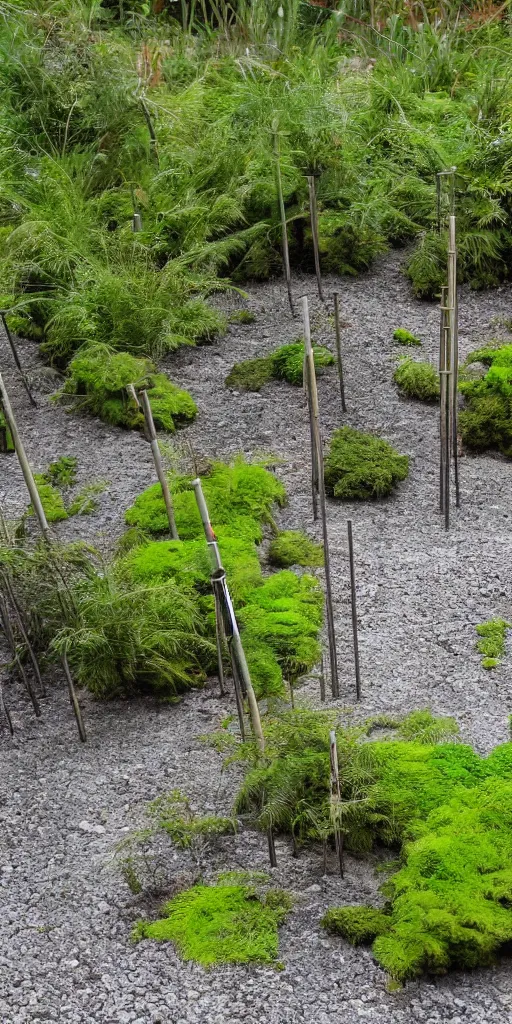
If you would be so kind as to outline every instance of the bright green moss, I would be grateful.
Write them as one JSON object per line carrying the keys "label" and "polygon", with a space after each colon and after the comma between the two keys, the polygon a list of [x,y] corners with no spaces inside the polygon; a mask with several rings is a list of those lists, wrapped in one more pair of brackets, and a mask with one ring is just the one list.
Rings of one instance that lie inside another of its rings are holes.
{"label": "bright green moss", "polygon": [[[67,519],[68,515],[63,498],[59,490],[51,484],[47,482],[45,474],[34,474],[34,478],[46,518],[49,523],[53,523]],[[28,515],[34,515],[33,505],[29,505]]]}
{"label": "bright green moss", "polygon": [[496,619],[480,624],[476,626],[476,631],[480,638],[476,645],[477,650],[482,656],[482,667],[489,669],[497,667],[505,652],[506,631],[510,628],[510,624],[504,620],[500,619]]}
{"label": "bright green moss", "polygon": [[307,567],[321,567],[324,562],[322,545],[314,543],[303,531],[280,531],[277,536],[272,539],[269,549],[268,557],[270,564],[283,568],[287,568],[296,565]]}
{"label": "bright green moss", "polygon": [[[226,379],[226,386],[241,390],[258,391],[272,379],[283,380],[296,386],[303,384],[304,344],[301,340],[281,347],[266,357],[258,358],[235,364]],[[334,363],[334,357],[325,347],[313,345],[314,360],[317,373],[321,373],[324,368]]]}
{"label": "bright green moss", "polygon": [[14,452],[14,445],[11,433],[9,429],[1,408],[0,409],[0,453]]}
{"label": "bright green moss", "polygon": [[403,346],[421,346],[421,340],[411,332],[402,328],[397,328],[393,334],[393,339]]}
{"label": "bright green moss", "polygon": [[494,449],[500,451],[508,457],[512,457],[512,344],[496,347],[490,346],[471,353],[466,362],[466,366],[476,363],[483,363],[488,369],[484,376],[470,377],[467,371],[461,375],[460,389],[466,399],[466,408],[460,413],[459,420],[463,442],[470,448],[477,450]]}
{"label": "bright green moss", "polygon": [[387,441],[370,434],[366,434],[349,427],[342,427],[333,434],[329,451],[325,461],[325,481],[327,492],[335,497],[347,500],[352,499],[373,500],[389,495],[397,483],[407,478],[409,461],[407,456],[400,455]]}
{"label": "bright green moss", "polygon": [[322,919],[322,925],[330,933],[340,935],[354,946],[372,943],[376,937],[385,934],[390,930],[391,922],[389,915],[383,911],[373,907],[361,905],[362,906],[348,906],[329,910]]}
{"label": "bright green moss", "polygon": [[434,402],[439,400],[440,391],[439,376],[432,364],[425,362],[417,362],[409,357],[400,361],[394,373],[393,378],[402,394],[408,397],[428,402]]}
{"label": "bright green moss", "polygon": [[84,409],[111,424],[129,429],[142,429],[144,422],[143,414],[126,390],[128,385],[147,389],[156,428],[173,432],[176,426],[193,420],[197,412],[197,407],[189,394],[176,386],[163,374],[155,374],[153,365],[149,360],[138,358],[126,352],[116,352],[104,344],[96,343],[82,348],[74,357],[69,366],[69,375],[60,393],[63,397],[74,396],[76,408]]}
{"label": "bright green moss", "polygon": [[278,926],[284,921],[292,903],[286,893],[270,892],[266,897],[258,895],[253,886],[221,884],[212,886],[198,885],[178,895],[163,908],[165,917],[153,923],[139,922],[134,933],[135,940],[147,938],[159,941],[173,941],[182,959],[195,961],[206,967],[218,964],[252,962],[270,964],[276,963],[278,949]]}
{"label": "bright green moss", "polygon": [[62,487],[73,486],[76,480],[78,461],[76,457],[68,456],[63,456],[49,465],[44,475],[45,480],[49,483],[60,488]]}

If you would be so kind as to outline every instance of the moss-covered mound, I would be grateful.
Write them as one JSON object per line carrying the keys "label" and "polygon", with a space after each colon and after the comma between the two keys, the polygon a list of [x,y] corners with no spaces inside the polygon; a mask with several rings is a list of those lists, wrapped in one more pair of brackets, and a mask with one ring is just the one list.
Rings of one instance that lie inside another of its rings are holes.
{"label": "moss-covered mound", "polygon": [[278,950],[278,926],[284,921],[291,906],[290,896],[278,890],[270,890],[265,895],[259,894],[252,885],[198,885],[178,895],[163,908],[164,918],[153,923],[139,922],[134,933],[135,940],[147,938],[159,941],[173,941],[182,959],[195,961],[206,967],[218,964],[251,962],[271,964],[276,962]]}
{"label": "moss-covered mound", "polygon": [[[304,349],[304,343],[299,340],[290,344],[282,346],[269,356],[250,360],[235,364],[226,379],[226,386],[235,389],[254,391],[258,391],[272,379],[283,380],[296,386],[302,385],[303,379]],[[333,364],[335,360],[331,352],[326,347],[314,345],[313,349],[316,371],[321,373],[325,367]]]}
{"label": "moss-covered mound", "polygon": [[297,842],[332,841],[335,823],[344,835],[345,847],[360,855],[378,844],[401,850],[400,868],[382,885],[386,902],[383,913],[372,908],[339,908],[328,913],[326,924],[353,942],[373,941],[373,955],[395,980],[404,981],[426,972],[443,973],[452,967],[466,969],[490,963],[501,947],[512,940],[512,743],[505,744],[483,759],[468,746],[452,741],[456,727],[452,720],[436,720],[427,712],[414,712],[397,727],[396,738],[372,739],[373,722],[356,729],[336,729],[342,802],[333,801],[330,792],[329,755],[329,730],[334,726],[333,714],[303,711],[289,712],[266,724],[267,765],[263,767],[252,761],[237,801],[237,811],[251,812],[263,829],[271,820],[276,829],[293,833]]}
{"label": "moss-covered mound", "polygon": [[335,497],[347,500],[352,499],[373,500],[389,495],[397,483],[407,478],[409,461],[407,456],[400,455],[387,441],[370,434],[366,434],[349,427],[342,427],[333,434],[329,451],[325,461],[325,481],[327,492]]}
{"label": "moss-covered mound", "polygon": [[74,396],[74,408],[83,409],[111,424],[129,429],[142,429],[144,422],[143,414],[126,390],[128,385],[147,389],[156,428],[173,432],[177,427],[193,420],[198,409],[189,393],[175,386],[164,374],[156,373],[153,365],[148,359],[140,359],[125,352],[117,352],[103,344],[97,343],[81,349],[69,364],[69,375],[58,396],[65,397]]}
{"label": "moss-covered mound", "polygon": [[324,564],[323,551],[322,545],[314,542],[302,531],[287,530],[279,532],[272,540],[269,548],[268,559],[270,564],[282,568],[286,568],[296,565],[307,567],[319,567]]}
{"label": "moss-covered mound", "polygon": [[425,362],[417,362],[409,357],[400,361],[394,372],[393,378],[401,393],[407,397],[429,402],[438,401],[440,393],[439,376],[432,364]]}
{"label": "moss-covered mound", "polygon": [[[74,457],[62,456],[56,461],[50,464],[44,474],[34,474],[34,478],[45,515],[48,522],[53,523],[64,520],[71,516],[89,514],[95,511],[97,506],[95,496],[103,491],[107,485],[105,481],[93,482],[82,487],[75,495],[71,496],[69,489],[75,484],[78,460]],[[30,503],[26,514],[30,516],[34,515],[33,507]]]}
{"label": "moss-covered mound", "polygon": [[507,344],[497,347],[489,347],[472,352],[466,362],[466,367],[476,363],[482,363],[488,369],[483,375],[470,379],[467,369],[460,383],[460,389],[466,400],[466,407],[460,414],[459,421],[462,438],[465,446],[478,451],[489,449],[498,450],[508,457],[512,457],[512,345]]}
{"label": "moss-covered mound", "polygon": [[477,650],[482,656],[482,667],[486,669],[496,668],[499,664],[505,652],[505,647],[507,630],[511,627],[509,623],[501,619],[496,619],[480,624],[476,626],[476,632],[480,638],[477,642],[476,646]]}
{"label": "moss-covered mound", "polygon": [[398,328],[393,332],[393,339],[400,344],[407,347],[420,346],[421,344],[421,340],[411,332],[406,329]]}

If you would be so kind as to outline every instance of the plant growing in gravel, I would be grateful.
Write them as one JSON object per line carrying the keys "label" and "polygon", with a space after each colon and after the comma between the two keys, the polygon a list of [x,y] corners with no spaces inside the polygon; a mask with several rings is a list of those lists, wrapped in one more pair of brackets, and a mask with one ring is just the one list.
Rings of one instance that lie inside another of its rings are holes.
{"label": "plant growing in gravel", "polygon": [[[465,373],[461,376],[460,389],[466,401],[466,408],[460,412],[460,428],[463,441],[468,447],[476,450],[497,449],[508,457],[512,457],[512,345],[506,344],[481,349],[471,353],[466,362]],[[475,363],[482,363],[488,370],[482,375],[472,378],[467,368]]]}
{"label": "plant growing in gravel", "polygon": [[398,483],[407,477],[409,462],[408,457],[401,455],[386,441],[374,435],[366,434],[349,427],[342,427],[333,434],[330,446],[325,462],[325,482],[327,492],[337,498],[348,500],[352,499],[371,500],[382,498],[389,494]]}
{"label": "plant growing in gravel", "polygon": [[497,667],[505,652],[505,646],[507,629],[511,628],[509,623],[501,619],[496,619],[480,624],[476,626],[476,632],[480,638],[477,642],[476,647],[477,651],[482,655],[482,667],[486,669],[491,669]]}
{"label": "plant growing in gravel", "polygon": [[287,530],[279,532],[271,541],[268,554],[269,563],[282,568],[286,568],[296,565],[307,567],[318,567],[323,566],[324,562],[322,545],[314,542],[302,531]]}
{"label": "plant growing in gravel", "polygon": [[267,357],[262,357],[234,364],[225,381],[226,387],[238,390],[244,390],[257,392],[273,378],[273,367],[271,358]]}
{"label": "plant growing in gravel", "polygon": [[[43,474],[35,474],[34,477],[44,511],[48,522],[52,523],[64,520],[71,516],[89,514],[95,511],[97,506],[95,496],[105,490],[107,483],[102,481],[93,482],[85,486],[70,500],[68,496],[64,497],[62,491],[68,492],[69,487],[73,485],[76,479],[76,472],[78,463],[76,458],[63,456],[49,466]],[[31,504],[26,514],[31,517],[34,513]]]}
{"label": "plant growing in gravel", "polygon": [[278,951],[278,927],[285,919],[291,907],[291,900],[287,893],[277,890],[270,890],[264,894],[258,892],[254,885],[233,885],[223,883],[216,885],[198,885],[178,895],[162,908],[163,919],[152,923],[140,921],[132,934],[136,941],[149,938],[159,941],[174,941],[182,960],[193,960],[205,966],[229,963],[249,963],[276,964]]}
{"label": "plant growing in gravel", "polygon": [[425,362],[417,362],[410,358],[401,360],[394,372],[393,378],[402,394],[408,397],[428,402],[438,401],[440,393],[439,376],[432,364]]}
{"label": "plant growing in gravel", "polygon": [[[49,523],[59,522],[68,518],[68,512],[65,505],[63,497],[58,488],[49,483],[45,475],[41,474],[34,474],[34,478],[46,518]],[[34,515],[34,511],[31,504],[26,512],[30,516]]]}
{"label": "plant growing in gravel", "polygon": [[212,815],[202,816],[195,813],[191,808],[189,799],[179,790],[175,789],[171,793],[163,795],[152,802],[149,807],[149,813],[157,828],[166,832],[171,839],[174,845],[181,849],[190,849],[200,840],[210,841],[221,836],[234,834],[238,826],[235,818],[221,817]]}
{"label": "plant growing in gravel", "polygon": [[324,916],[321,923],[328,932],[340,935],[353,945],[371,944],[375,938],[390,931],[391,925],[390,915],[382,910],[373,907],[361,905],[362,906],[349,906],[331,909]]}
{"label": "plant growing in gravel", "polygon": [[402,328],[397,328],[393,334],[393,339],[402,345],[411,347],[413,346],[421,346],[421,340],[411,332]]}
{"label": "plant growing in gravel", "polygon": [[197,412],[197,407],[189,394],[176,386],[163,374],[156,373],[153,365],[149,360],[137,358],[126,352],[116,352],[106,345],[99,343],[82,348],[72,360],[69,366],[69,374],[62,389],[58,393],[58,398],[74,397],[73,408],[87,411],[113,425],[133,429],[142,429],[144,424],[143,413],[126,390],[128,385],[147,389],[156,428],[173,432],[177,427],[193,420]]}
{"label": "plant growing in gravel", "polygon": [[255,314],[248,310],[238,310],[230,314],[227,321],[231,324],[249,325],[255,322],[256,318]]}
{"label": "plant growing in gravel", "polygon": [[60,488],[73,486],[76,481],[78,462],[77,457],[67,456],[62,456],[57,460],[50,464],[43,475],[46,481],[54,486]]}
{"label": "plant growing in gravel", "polygon": [[[258,391],[272,379],[283,380],[296,386],[302,385],[303,379],[304,351],[304,342],[300,341],[282,346],[268,356],[250,360],[235,364],[226,379],[226,386],[243,390]],[[321,373],[324,368],[334,363],[334,357],[325,347],[314,345],[313,349],[316,372]]]}

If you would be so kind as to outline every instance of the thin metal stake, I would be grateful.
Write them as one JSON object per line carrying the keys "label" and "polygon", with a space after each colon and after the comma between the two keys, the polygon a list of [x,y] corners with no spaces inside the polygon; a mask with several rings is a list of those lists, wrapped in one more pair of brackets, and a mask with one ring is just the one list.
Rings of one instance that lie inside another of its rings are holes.
{"label": "thin metal stake", "polygon": [[[330,763],[331,785],[331,805],[335,806],[336,810],[341,807],[341,790],[339,776],[337,746],[335,730],[330,730]],[[340,877],[344,878],[343,845],[343,833],[340,831],[336,813],[334,819],[335,842],[339,865]]]}
{"label": "thin metal stake", "polygon": [[37,407],[37,403],[30,390],[26,376],[21,365],[15,343],[7,322],[6,316],[4,311],[0,311],[0,317],[2,321],[3,327],[7,337],[16,366],[20,374],[21,379],[26,392],[33,407]]}
{"label": "thin metal stake", "polygon": [[283,192],[280,159],[279,136],[276,124],[274,124],[273,129],[274,161],[278,199],[278,204],[281,224],[282,246],[283,265],[291,314],[295,315],[292,292],[290,263],[288,241],[288,232]]}
{"label": "thin metal stake", "polygon": [[146,429],[150,444],[157,476],[160,484],[168,518],[171,537],[174,541],[179,539],[174,513],[174,509],[168,481],[164,470],[152,414],[149,398],[146,390],[141,390],[140,394],[145,420]]}
{"label": "thin metal stake", "polygon": [[322,284],[319,248],[318,215],[317,207],[314,175],[308,175],[307,177],[309,196],[309,200],[310,218],[312,234],[314,255],[315,271],[319,298],[323,303],[324,299]]}
{"label": "thin metal stake", "polygon": [[67,683],[70,699],[73,709],[81,742],[85,743],[87,739],[86,732],[80,707],[69,667],[67,656],[64,654],[62,658],[62,662]]}
{"label": "thin metal stake", "polygon": [[342,356],[341,341],[340,312],[339,314],[339,293],[334,291],[334,308],[335,328],[336,342],[337,360],[339,380],[340,387],[341,405],[343,413],[347,412],[345,397],[344,380]]}
{"label": "thin metal stake", "polygon": [[351,605],[352,620],[353,642],[355,670],[356,692],[356,696],[359,701],[361,694],[360,667],[358,640],[358,632],[356,594],[355,567],[352,526],[352,522],[349,518],[347,522],[348,542],[350,569]]}

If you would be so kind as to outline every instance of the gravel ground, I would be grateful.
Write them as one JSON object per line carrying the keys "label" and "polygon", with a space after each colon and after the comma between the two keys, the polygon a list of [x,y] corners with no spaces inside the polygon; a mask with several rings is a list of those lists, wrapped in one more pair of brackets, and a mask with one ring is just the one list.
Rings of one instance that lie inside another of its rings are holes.
{"label": "gravel ground", "polygon": [[[371,864],[350,860],[343,883],[333,874],[323,878],[321,860],[315,853],[292,860],[285,844],[278,843],[276,882],[298,894],[296,907],[281,930],[281,954],[286,969],[230,967],[208,972],[194,964],[181,964],[171,946],[130,942],[130,928],[146,907],[132,895],[111,860],[115,845],[143,821],[144,804],[159,793],[179,785],[200,810],[225,811],[230,805],[238,777],[235,769],[222,773],[220,756],[200,743],[198,736],[215,728],[230,702],[218,699],[212,686],[175,706],[159,707],[148,701],[100,705],[83,696],[89,741],[80,747],[64,692],[56,686],[44,702],[44,717],[36,723],[15,687],[6,692],[17,731],[13,742],[0,732],[0,1019],[3,1024],[50,1021],[103,1024],[139,1024],[332,1023],[364,1020],[400,1024],[418,1021],[484,1024],[512,1022],[512,965],[506,957],[493,969],[410,984],[397,994],[386,991],[386,978],[367,951],[355,949],[322,933],[318,921],[328,905],[365,901],[378,890]],[[328,512],[343,708],[352,709],[354,696],[345,520],[354,519],[363,696],[357,715],[425,707],[457,717],[464,737],[484,753],[507,738],[507,717],[511,708],[510,653],[496,672],[486,674],[474,649],[474,624],[494,616],[511,617],[510,496],[512,465],[499,458],[463,456],[461,463],[462,502],[447,536],[437,510],[437,410],[398,398],[391,378],[398,351],[390,336],[397,325],[418,333],[424,341],[423,356],[436,359],[438,308],[412,299],[395,254],[381,261],[371,275],[348,281],[325,280],[326,294],[339,287],[345,323],[343,338],[349,425],[376,431],[411,456],[411,474],[391,499],[371,504],[330,503]],[[291,318],[282,286],[251,286],[247,305],[257,316],[253,326],[233,327],[220,345],[181,351],[165,366],[195,397],[201,414],[183,435],[198,455],[271,451],[282,459],[276,468],[291,496],[280,525],[318,531],[311,521],[307,421],[302,390],[274,383],[255,395],[226,393],[224,378],[235,361],[262,354],[301,334],[300,320]],[[40,407],[33,412],[13,375],[7,346],[0,344],[0,358],[29,457],[37,471],[62,453],[79,457],[79,483],[109,479],[95,516],[75,518],[58,526],[60,538],[84,536],[106,549],[122,529],[124,509],[154,477],[148,447],[143,439],[67,413],[39,392]],[[460,343],[462,355],[502,330],[495,322],[511,313],[512,292],[507,290],[460,296]],[[265,838],[246,832],[221,848],[219,864],[266,868]],[[21,513],[26,502],[17,463],[9,457],[0,480],[0,504],[8,517]],[[318,381],[324,437],[341,422],[336,372],[333,368]],[[295,293],[309,296],[315,339],[333,345],[329,312],[315,298],[314,280],[306,278],[295,282]],[[35,384],[44,384],[34,345],[20,342],[20,352]],[[177,875],[191,866],[182,854],[170,866]],[[315,700],[317,685],[311,680],[301,692]]]}

